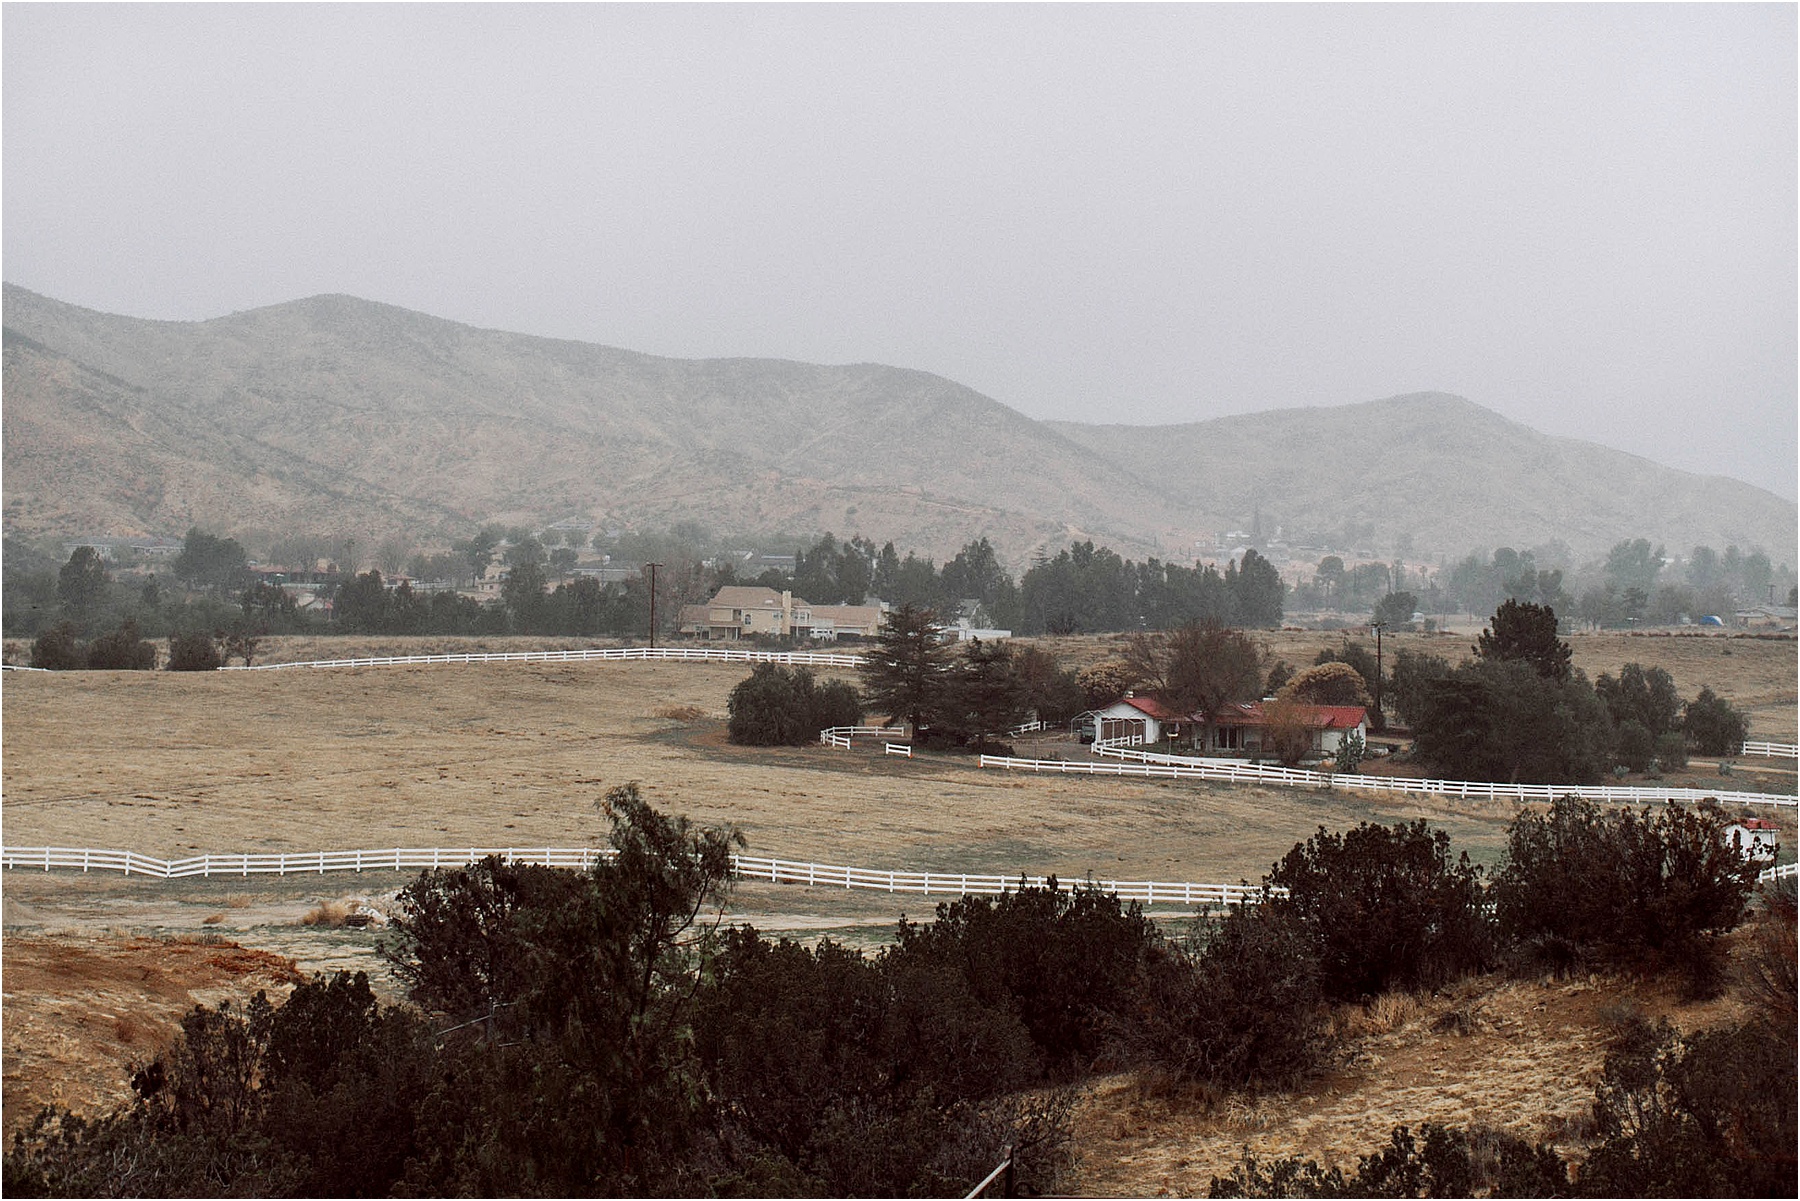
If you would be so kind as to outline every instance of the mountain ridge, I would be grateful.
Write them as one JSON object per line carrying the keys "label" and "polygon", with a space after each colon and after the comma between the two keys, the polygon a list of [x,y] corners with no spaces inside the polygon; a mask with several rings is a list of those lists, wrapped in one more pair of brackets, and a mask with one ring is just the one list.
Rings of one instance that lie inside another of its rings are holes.
{"label": "mountain ridge", "polygon": [[[1584,554],[1635,535],[1685,545],[1734,541],[1791,557],[1796,506],[1741,481],[1687,474],[1598,444],[1549,437],[1463,398],[1428,392],[1328,408],[1278,410],[1154,428],[1039,421],[931,372],[867,363],[824,365],[765,358],[676,359],[604,345],[475,327],[333,292],[190,323],[123,317],[72,306],[6,283],[6,521],[9,532],[79,534],[108,528],[274,530],[447,537],[478,521],[549,521],[579,513],[616,525],[693,521],[743,535],[859,532],[942,558],[985,533],[1014,565],[1087,536],[1129,555],[1192,560],[1196,540],[1263,518],[1293,534],[1336,534],[1345,522],[1372,526],[1383,545],[1406,535],[1420,551],[1460,554],[1472,546],[1564,539]],[[1622,505],[1583,482],[1610,472]],[[106,452],[109,440],[132,451],[126,467]],[[1486,453],[1484,438],[1517,461]]]}

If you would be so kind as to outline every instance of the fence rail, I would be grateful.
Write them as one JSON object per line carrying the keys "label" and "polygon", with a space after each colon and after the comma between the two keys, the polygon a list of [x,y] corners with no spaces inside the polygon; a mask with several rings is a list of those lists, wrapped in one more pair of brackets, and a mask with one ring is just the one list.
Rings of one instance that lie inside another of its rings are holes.
{"label": "fence rail", "polygon": [[1757,756],[1781,758],[1800,758],[1800,745],[1767,741],[1746,741],[1742,748],[1742,753],[1747,756]]}
{"label": "fence rail", "polygon": [[311,668],[371,667],[376,666],[478,663],[616,661],[639,660],[701,662],[774,663],[805,666],[856,667],[863,657],[851,653],[798,651],[788,652],[692,647],[635,648],[592,648],[556,651],[448,653],[444,654],[383,656],[220,667],[222,671],[263,671]]}
{"label": "fence rail", "polygon": [[1130,750],[1117,741],[1094,743],[1093,753],[1118,762],[1043,760],[981,755],[979,767],[1063,774],[1135,776],[1178,779],[1183,778],[1296,787],[1339,788],[1358,791],[1440,795],[1464,798],[1548,801],[1571,794],[1610,805],[1677,802],[1694,804],[1706,799],[1732,804],[1796,807],[1800,799],[1790,795],[1668,787],[1513,784],[1470,781],[1429,780],[1323,772],[1252,764],[1233,759],[1185,757]]}
{"label": "fence rail", "polygon": [[[165,879],[269,875],[306,875],[345,871],[401,871],[467,867],[492,854],[520,863],[582,869],[615,855],[611,849],[535,847],[384,848],[336,851],[212,853],[169,861],[127,850],[45,847],[0,847],[0,866],[6,869],[108,871]],[[1025,886],[1045,887],[1051,877],[864,868],[733,854],[732,867],[734,877],[780,884],[929,895],[998,895]],[[1152,904],[1184,904],[1254,902],[1262,895],[1258,885],[1118,880],[1062,880],[1060,884],[1093,885],[1122,898]]]}

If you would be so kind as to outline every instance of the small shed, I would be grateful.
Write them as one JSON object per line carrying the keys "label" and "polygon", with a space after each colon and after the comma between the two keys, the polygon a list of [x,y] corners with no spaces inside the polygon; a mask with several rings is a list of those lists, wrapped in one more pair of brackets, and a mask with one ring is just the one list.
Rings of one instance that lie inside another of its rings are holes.
{"label": "small shed", "polygon": [[1736,843],[1746,857],[1773,859],[1779,850],[1779,828],[1773,820],[1752,817],[1741,819],[1726,827],[1725,835],[1728,840]]}
{"label": "small shed", "polygon": [[1179,736],[1186,718],[1170,709],[1157,698],[1148,696],[1128,696],[1106,707],[1091,713],[1096,739],[1103,741],[1137,738],[1148,744]]}

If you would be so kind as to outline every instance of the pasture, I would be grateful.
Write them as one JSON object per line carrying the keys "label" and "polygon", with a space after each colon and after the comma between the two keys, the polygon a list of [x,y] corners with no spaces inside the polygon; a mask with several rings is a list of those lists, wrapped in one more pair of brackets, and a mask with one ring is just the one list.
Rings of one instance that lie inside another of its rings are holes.
{"label": "pasture", "polygon": [[[1014,775],[978,769],[961,756],[885,757],[877,740],[851,750],[734,748],[724,740],[725,694],[746,672],[739,664],[629,663],[470,665],[214,673],[10,673],[5,676],[0,804],[7,844],[119,847],[171,859],[206,851],[305,851],[393,846],[603,846],[608,824],[596,804],[609,787],[636,780],[659,808],[743,830],[751,854],[880,868],[1200,882],[1256,881],[1284,851],[1319,828],[1429,817],[1480,863],[1498,859],[1511,809],[1491,804],[1176,781]],[[183,1006],[281,982],[273,965],[291,957],[303,971],[366,968],[383,986],[377,931],[308,924],[309,916],[353,897],[382,904],[410,877],[396,872],[158,881],[109,874],[13,870],[4,875],[8,1034],[4,1089],[9,1130],[51,1097],[85,1108],[123,1099],[124,1065],[146,1054]],[[1316,1098],[1285,1119],[1261,1107],[1204,1119],[1105,1084],[1082,1107],[1083,1191],[1191,1190],[1228,1165],[1243,1142],[1337,1154],[1382,1137],[1388,1115],[1435,1114],[1538,1112],[1546,1062],[1561,1057],[1558,1110],[1579,1111],[1600,1045],[1584,1018],[1566,1038],[1546,1028],[1519,1041],[1541,1003],[1528,986],[1508,986],[1482,1003],[1526,1059],[1479,1085],[1407,1063],[1443,1060],[1422,1015],[1370,1046],[1389,1063],[1391,1111],[1346,1093],[1344,1116]],[[1705,683],[1751,711],[1757,737],[1794,738],[1795,642],[1604,636],[1573,639],[1577,662],[1592,675],[1633,660],[1667,667],[1685,696]],[[926,919],[939,898],[739,883],[727,916],[769,930],[876,944],[901,914]],[[326,655],[561,648],[560,640],[383,640],[379,642],[270,640],[265,659],[294,661]],[[1301,664],[1341,635],[1270,633],[1272,653]],[[1116,639],[1045,640],[1072,664],[1116,654]],[[1455,658],[1468,639],[1430,638],[1432,651]],[[1787,846],[1794,846],[1793,810],[1779,813]],[[1183,908],[1156,906],[1159,922],[1184,917]]]}

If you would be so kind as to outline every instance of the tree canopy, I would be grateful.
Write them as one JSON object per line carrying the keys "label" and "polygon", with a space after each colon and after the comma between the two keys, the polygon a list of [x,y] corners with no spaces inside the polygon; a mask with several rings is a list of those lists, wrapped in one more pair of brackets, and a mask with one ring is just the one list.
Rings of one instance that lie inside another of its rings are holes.
{"label": "tree canopy", "polygon": [[1488,629],[1483,631],[1473,651],[1483,660],[1525,661],[1542,677],[1559,681],[1568,681],[1571,671],[1571,650],[1568,643],[1558,638],[1557,618],[1553,608],[1532,603],[1509,600],[1499,606]]}

